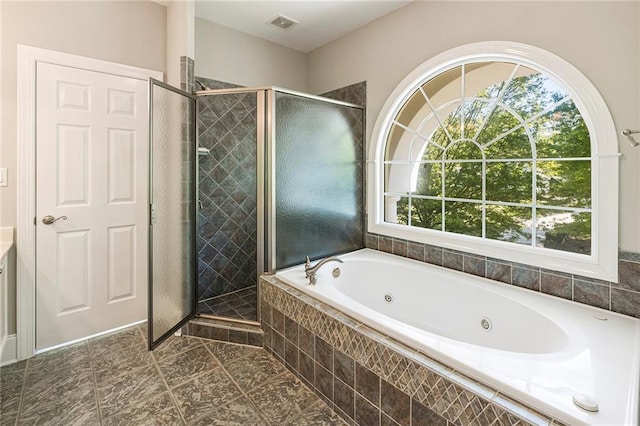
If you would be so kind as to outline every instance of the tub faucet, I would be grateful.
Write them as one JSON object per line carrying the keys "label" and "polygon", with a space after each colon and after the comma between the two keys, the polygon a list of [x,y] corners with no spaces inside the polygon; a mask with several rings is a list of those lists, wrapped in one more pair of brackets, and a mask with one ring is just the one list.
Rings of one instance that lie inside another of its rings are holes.
{"label": "tub faucet", "polygon": [[306,279],[308,277],[310,285],[315,285],[317,280],[316,275],[317,270],[321,267],[326,263],[334,261],[340,263],[344,263],[342,260],[336,257],[329,257],[321,260],[312,267],[309,257],[307,255],[306,259],[305,268]]}

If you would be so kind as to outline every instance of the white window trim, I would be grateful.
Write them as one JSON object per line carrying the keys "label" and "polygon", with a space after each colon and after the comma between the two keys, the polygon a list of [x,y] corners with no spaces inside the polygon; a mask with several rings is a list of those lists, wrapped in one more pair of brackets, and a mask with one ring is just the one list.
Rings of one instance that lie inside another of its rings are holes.
{"label": "white window trim", "polygon": [[[613,120],[604,100],[594,85],[575,67],[555,54],[533,46],[512,42],[494,41],[469,44],[446,51],[428,60],[411,72],[393,91],[381,109],[373,129],[368,171],[368,231],[374,233],[476,254],[614,282],[618,282],[618,168],[619,164],[618,139]],[[592,255],[585,255],[535,247],[389,223],[384,221],[383,181],[384,177],[384,151],[387,135],[397,111],[409,98],[417,87],[444,71],[463,63],[489,61],[514,61],[541,71],[562,85],[581,113],[591,136],[592,168]]]}

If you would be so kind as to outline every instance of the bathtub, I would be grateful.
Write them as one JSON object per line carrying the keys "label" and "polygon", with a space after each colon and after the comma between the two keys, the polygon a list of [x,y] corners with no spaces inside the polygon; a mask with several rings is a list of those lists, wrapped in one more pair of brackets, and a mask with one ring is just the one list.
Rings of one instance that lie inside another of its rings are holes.
{"label": "bathtub", "polygon": [[[302,265],[276,272],[276,277],[309,295],[369,326],[501,392],[569,425],[638,425],[640,365],[639,351],[640,321],[604,310],[562,300],[558,298],[389,254],[365,249],[339,256],[345,263],[329,262],[317,272],[317,285],[308,285]],[[585,395],[598,404],[599,411],[594,413],[578,407],[573,400],[575,395]]]}

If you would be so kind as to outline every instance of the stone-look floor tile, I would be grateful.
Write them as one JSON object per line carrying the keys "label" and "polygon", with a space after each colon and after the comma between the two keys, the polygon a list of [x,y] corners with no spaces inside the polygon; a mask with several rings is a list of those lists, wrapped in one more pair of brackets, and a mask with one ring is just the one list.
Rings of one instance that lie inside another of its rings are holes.
{"label": "stone-look floor tile", "polygon": [[312,405],[318,401],[316,396],[289,372],[286,372],[263,384],[249,393],[248,395],[268,421],[273,424],[281,424],[290,419],[299,417],[302,413],[311,408]]}
{"label": "stone-look floor tile", "polygon": [[301,413],[297,418],[287,419],[282,423],[283,425],[300,426],[340,425],[340,426],[348,424],[345,422],[322,401],[318,401]]}
{"label": "stone-look floor tile", "polygon": [[20,398],[22,391],[22,384],[10,387],[0,387],[0,425],[15,423],[18,413]]}
{"label": "stone-look floor tile", "polygon": [[264,351],[260,350],[250,354],[236,361],[228,363],[225,368],[230,375],[236,382],[240,386],[243,391],[247,392],[261,384],[270,380],[279,374],[285,371],[285,367]]}
{"label": "stone-look floor tile", "polygon": [[5,366],[0,368],[0,389],[21,385],[23,384],[25,371],[26,371],[27,360]]}
{"label": "stone-look floor tile", "polygon": [[184,352],[175,356],[158,362],[158,365],[162,374],[170,387],[173,387],[191,379],[200,374],[208,371],[219,366],[218,362],[202,344],[201,346],[186,352]]}
{"label": "stone-look floor tile", "polygon": [[0,426],[10,426],[8,425],[14,426],[16,423],[17,419],[17,417],[16,419],[17,412],[15,416],[13,413],[4,414],[6,413],[0,413]]}
{"label": "stone-look floor tile", "polygon": [[91,357],[96,357],[104,354],[108,352],[113,352],[125,350],[128,350],[140,343],[146,344],[146,341],[143,337],[139,327],[137,325],[118,332],[90,339],[89,344],[89,348]]}
{"label": "stone-look floor tile", "polygon": [[205,345],[220,362],[224,365],[230,362],[238,359],[246,355],[263,350],[260,348],[247,346],[230,343],[225,343],[214,341],[205,343]]}
{"label": "stone-look floor tile", "polygon": [[89,359],[89,347],[86,341],[40,354],[28,360],[29,371],[33,371],[37,369],[45,371],[67,369],[74,369],[81,365],[85,365]]}
{"label": "stone-look floor tile", "polygon": [[222,406],[215,407],[215,409],[204,416],[198,419],[189,422],[190,425],[213,426],[268,426],[268,423],[259,415],[258,411],[252,403],[246,397],[241,397]]}
{"label": "stone-look floor tile", "polygon": [[102,426],[119,425],[125,426],[140,425],[183,425],[184,423],[168,392],[126,408],[106,418],[102,422]]}
{"label": "stone-look floor tile", "polygon": [[140,368],[128,372],[124,375],[118,375],[113,379],[98,385],[97,392],[102,416],[106,417],[131,405],[140,400],[148,398],[166,391],[167,389],[154,364],[145,367]]}
{"label": "stone-look floor tile", "polygon": [[99,419],[96,406],[95,406],[90,409],[86,409],[82,407],[69,411],[65,411],[52,415],[49,413],[37,413],[27,416],[23,416],[19,418],[17,425],[61,425],[70,426],[99,425]]}
{"label": "stone-look floor tile", "polygon": [[91,365],[88,359],[83,364],[79,364],[73,369],[58,369],[48,370],[39,368],[37,369],[28,368],[25,379],[24,390],[26,396],[35,397],[39,400],[50,398],[55,399],[60,397],[65,393],[79,389],[93,386],[93,381]]}
{"label": "stone-look floor tile", "polygon": [[111,352],[104,353],[92,359],[92,363],[96,381],[99,384],[113,379],[114,376],[126,375],[135,369],[146,366],[152,363],[153,359],[146,346],[140,343],[125,351]]}
{"label": "stone-look floor tile", "polygon": [[65,386],[53,386],[52,388],[29,392],[25,389],[23,397],[21,412],[18,418],[18,424],[58,424],[62,425],[75,424],[92,424],[91,420],[94,420],[93,424],[98,422],[97,410],[94,387],[90,384],[83,383],[76,387],[68,380]]}
{"label": "stone-look floor tile", "polygon": [[171,391],[178,408],[181,412],[185,420],[188,422],[200,416],[204,413],[209,412],[229,401],[241,396],[241,392],[226,373],[223,368],[219,367],[207,373],[203,374],[188,382],[176,387]]}
{"label": "stone-look floor tile", "polygon": [[137,325],[137,327],[142,334],[142,335],[145,340],[145,344],[146,342],[146,338],[148,334],[148,326],[146,321],[142,323]]}
{"label": "stone-look floor tile", "polygon": [[188,351],[193,349],[202,347],[203,344],[201,339],[187,336],[171,336],[151,352],[156,360],[160,361],[168,358]]}

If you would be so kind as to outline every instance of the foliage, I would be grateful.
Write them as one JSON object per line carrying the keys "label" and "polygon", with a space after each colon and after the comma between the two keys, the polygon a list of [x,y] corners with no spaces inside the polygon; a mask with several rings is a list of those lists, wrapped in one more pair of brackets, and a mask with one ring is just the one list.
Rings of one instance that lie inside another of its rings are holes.
{"label": "foliage", "polygon": [[[485,233],[487,238],[531,244],[532,210],[532,179],[536,178],[538,207],[550,206],[559,207],[591,208],[590,140],[588,130],[576,106],[560,89],[539,73],[532,73],[512,79],[505,89],[505,81],[486,88],[473,98],[466,99],[464,105],[459,104],[441,121],[442,125],[431,135],[425,148],[416,183],[416,189],[410,199],[403,196],[397,205],[398,222],[424,228],[443,229],[450,232],[482,236],[483,166],[486,174],[486,210]],[[536,208],[537,218],[546,217],[546,229],[539,228],[546,241],[537,241],[552,248],[583,253],[590,251],[591,218],[589,213],[573,214],[573,221],[554,221],[552,216],[566,211]],[[443,201],[443,197],[477,201]],[[535,153],[538,160],[535,171],[532,159]],[[496,205],[491,202],[504,202],[516,205]],[[435,197],[435,199],[424,199],[419,196]],[[568,158],[588,158],[577,161]]]}

